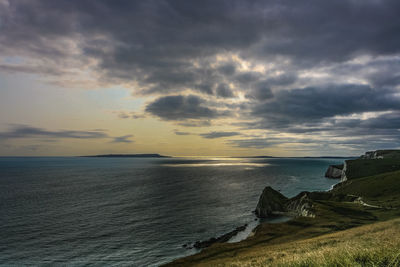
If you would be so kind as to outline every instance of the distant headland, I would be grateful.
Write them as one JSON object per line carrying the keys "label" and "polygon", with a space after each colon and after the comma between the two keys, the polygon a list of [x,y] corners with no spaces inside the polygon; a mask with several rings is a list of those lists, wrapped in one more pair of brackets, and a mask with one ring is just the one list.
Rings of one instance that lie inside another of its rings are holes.
{"label": "distant headland", "polygon": [[104,154],[100,155],[96,155],[80,156],[83,157],[94,157],[111,158],[170,158],[170,156],[166,156],[158,154]]}

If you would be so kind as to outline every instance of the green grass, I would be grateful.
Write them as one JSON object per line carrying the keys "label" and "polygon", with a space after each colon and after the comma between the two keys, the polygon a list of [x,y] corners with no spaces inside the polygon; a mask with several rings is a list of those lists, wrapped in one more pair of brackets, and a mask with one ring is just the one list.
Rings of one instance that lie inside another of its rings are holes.
{"label": "green grass", "polygon": [[387,158],[383,159],[365,159],[347,160],[346,162],[347,164],[346,175],[349,180],[364,177],[400,170],[400,158]]}
{"label": "green grass", "polygon": [[[254,245],[250,247],[230,250],[223,253],[217,253],[204,257],[194,256],[179,260],[170,265],[177,266],[383,266],[400,266],[400,226],[400,218],[387,221],[366,225],[315,237],[311,237],[279,243],[270,243]],[[218,245],[214,250],[219,249]]]}
{"label": "green grass", "polygon": [[400,266],[400,241],[397,237],[400,233],[400,219],[394,220],[382,223],[377,223],[348,230],[329,235],[322,236],[318,238],[310,239],[287,245],[286,251],[290,251],[290,247],[300,246],[304,252],[303,255],[294,250],[288,257],[276,260],[269,265],[282,266],[294,266],[292,267],[308,266]]}
{"label": "green grass", "polygon": [[395,206],[400,206],[400,171],[396,171],[356,179],[347,181],[335,187],[333,191],[334,193],[349,194],[360,196],[367,201],[371,202],[375,205],[388,206],[386,207]]}
{"label": "green grass", "polygon": [[400,159],[400,150],[377,150],[377,156],[383,156],[385,158],[395,158]]}

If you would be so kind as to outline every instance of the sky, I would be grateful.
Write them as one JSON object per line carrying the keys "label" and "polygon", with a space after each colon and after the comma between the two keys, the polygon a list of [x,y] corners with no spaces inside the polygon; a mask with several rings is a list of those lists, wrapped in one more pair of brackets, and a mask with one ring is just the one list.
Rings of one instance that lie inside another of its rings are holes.
{"label": "sky", "polygon": [[284,156],[336,156],[359,155],[368,150],[400,148],[400,0],[340,0],[332,1],[310,0],[241,0],[206,0],[198,1],[176,0],[95,0],[0,0],[0,156],[68,156],[113,153],[157,153],[174,156],[240,156],[261,155]]}

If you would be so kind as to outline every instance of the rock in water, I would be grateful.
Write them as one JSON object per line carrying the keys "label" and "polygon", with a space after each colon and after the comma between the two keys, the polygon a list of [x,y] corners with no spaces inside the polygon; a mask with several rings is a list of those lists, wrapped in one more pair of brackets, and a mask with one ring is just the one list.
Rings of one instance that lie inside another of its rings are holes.
{"label": "rock in water", "polygon": [[342,174],[343,167],[344,165],[342,164],[340,165],[330,165],[327,170],[325,174],[325,177],[330,178],[341,178]]}
{"label": "rock in water", "polygon": [[230,232],[216,238],[214,237],[209,239],[205,241],[198,241],[193,244],[193,246],[191,246],[188,244],[184,244],[183,247],[190,249],[195,248],[200,249],[208,247],[215,243],[223,243],[228,242],[231,238],[235,236],[240,232],[245,230],[248,225],[246,223],[245,225],[238,227],[234,230]]}
{"label": "rock in water", "polygon": [[255,212],[258,217],[263,218],[269,217],[275,213],[286,212],[286,205],[289,199],[279,192],[273,189],[269,186],[267,186],[263,191],[259,199]]}

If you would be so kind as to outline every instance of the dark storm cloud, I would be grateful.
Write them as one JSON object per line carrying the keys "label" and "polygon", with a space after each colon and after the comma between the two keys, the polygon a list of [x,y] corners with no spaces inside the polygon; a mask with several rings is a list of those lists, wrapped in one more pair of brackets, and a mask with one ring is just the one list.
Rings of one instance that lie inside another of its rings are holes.
{"label": "dark storm cloud", "polygon": [[198,134],[204,138],[209,139],[221,138],[226,137],[236,136],[241,134],[238,132],[225,132],[223,131],[221,132],[214,131],[212,132],[200,134]]}
{"label": "dark storm cloud", "polygon": [[371,118],[367,119],[348,119],[336,120],[335,123],[337,125],[344,128],[356,128],[354,127],[360,128],[372,130],[372,129],[376,129],[387,130],[396,129],[400,128],[400,112],[399,111],[395,112],[391,112],[387,114],[383,114],[376,117]]}
{"label": "dark storm cloud", "polygon": [[377,117],[359,121],[359,127],[367,129],[400,129],[400,112],[398,111],[396,112],[392,112],[388,114],[384,114]]}
{"label": "dark storm cloud", "polygon": [[281,91],[277,92],[272,100],[254,106],[252,111],[253,115],[269,122],[270,126],[281,126],[315,121],[340,115],[346,115],[371,111],[400,110],[400,96],[396,91],[388,89],[374,89],[365,85],[345,84],[343,85],[332,85],[319,88],[311,87],[306,88]]}
{"label": "dark storm cloud", "polygon": [[216,95],[220,97],[226,98],[230,98],[234,97],[234,95],[232,91],[228,85],[224,83],[220,83],[216,89]]}
{"label": "dark storm cloud", "polygon": [[[398,125],[400,66],[400,15],[400,0],[350,0],[331,1],[219,0],[192,1],[182,0],[137,1],[43,0],[39,1],[16,0],[0,2],[0,71],[32,73],[51,76],[58,81],[67,74],[67,81],[73,81],[75,70],[87,69],[100,84],[130,84],[137,94],[157,96],[144,108],[147,113],[169,121],[177,121],[183,127],[208,127],[216,119],[228,116],[239,119],[247,129],[265,129],[300,134],[321,134],[329,132],[330,136],[371,133],[377,140],[383,136],[397,145]],[[369,119],[342,118],[356,113],[392,111]],[[268,147],[273,141],[256,139],[240,145],[250,147]],[[87,136],[83,133],[72,132],[66,133],[41,131],[42,136],[66,135],[73,136]],[[240,104],[232,103],[242,96],[247,98]],[[122,113],[121,119],[130,116]]]}
{"label": "dark storm cloud", "polygon": [[253,83],[257,81],[261,78],[261,76],[259,72],[247,71],[249,72],[245,72],[239,73],[234,77],[235,81],[242,85],[247,85]]}
{"label": "dark storm cloud", "polygon": [[263,79],[261,80],[255,79],[255,83],[252,84],[249,91],[246,95],[247,98],[250,99],[261,101],[271,98],[273,94],[271,90],[272,87],[283,86],[287,86],[291,85],[297,80],[297,76],[293,73],[288,72],[290,73],[285,73],[280,75],[268,77],[267,79]]}
{"label": "dark storm cloud", "polygon": [[264,81],[256,84],[252,90],[245,96],[250,99],[254,99],[259,101],[263,101],[272,97],[273,96],[272,92],[270,88],[270,84],[268,82]]}
{"label": "dark storm cloud", "polygon": [[206,102],[204,99],[194,95],[185,96],[179,95],[173,96],[167,96],[158,98],[154,102],[150,103],[146,106],[146,112],[152,114],[161,118],[165,120],[179,120],[194,119],[215,118],[228,115],[226,112],[217,110],[216,108],[209,108],[205,106]]}
{"label": "dark storm cloud", "polygon": [[217,68],[217,71],[224,75],[229,76],[233,75],[236,71],[237,67],[235,64],[231,63],[227,63],[227,64],[222,65]]}
{"label": "dark storm cloud", "polygon": [[[272,132],[279,137],[267,138],[253,138],[230,140],[228,144],[241,148],[256,148],[261,149],[279,145],[298,144],[319,146],[318,150],[328,147],[334,149],[346,147],[360,151],[371,149],[387,148],[400,146],[400,96],[398,91],[390,89],[373,89],[367,86],[343,85],[331,87],[294,89],[289,91],[280,91],[274,97],[263,103],[255,106],[252,117],[258,117],[259,121],[247,122],[242,126],[242,130],[251,129],[266,129]],[[293,135],[279,138],[281,131]],[[330,153],[328,148],[325,153]]]}
{"label": "dark storm cloud", "polygon": [[[338,136],[358,136],[363,137],[367,135],[372,136],[379,136],[379,139],[392,138],[398,142],[400,141],[400,111],[393,111],[395,112],[385,113],[372,118],[364,119],[347,119],[337,120],[333,121],[332,125],[339,130],[336,134]],[[328,132],[328,129],[324,130]]]}
{"label": "dark storm cloud", "polygon": [[374,149],[395,147],[395,148],[400,146],[400,136],[390,136],[392,137],[382,136],[376,135],[358,136],[345,135],[346,137],[321,138],[317,139],[311,137],[307,138],[291,138],[287,137],[283,138],[278,137],[264,138],[260,138],[236,139],[227,141],[228,144],[239,148],[249,148],[262,149],[275,146],[279,146],[283,147],[288,146],[294,148],[294,145],[300,144],[306,147],[318,147],[319,149],[325,147],[337,148],[339,146],[348,146],[354,149],[357,149],[361,151],[367,150],[372,148]]}
{"label": "dark storm cloud", "polygon": [[[226,52],[239,53],[243,58],[259,60],[274,58],[278,56],[289,57],[296,64],[313,63],[326,63],[347,60],[358,54],[384,55],[393,54],[400,52],[400,38],[398,32],[400,3],[396,0],[380,1],[321,1],[317,0],[307,1],[233,1],[227,0],[211,1],[106,1],[62,0],[55,2],[50,0],[34,1],[14,0],[2,5],[0,9],[2,34],[0,40],[2,51],[8,54],[45,58],[47,63],[54,61],[65,63],[63,59],[75,55],[68,49],[59,45],[68,38],[77,41],[77,51],[86,57],[99,59],[98,69],[105,79],[138,80],[144,84],[150,83],[153,90],[174,90],[173,84],[183,86],[202,78],[195,74],[192,61]],[[235,76],[240,83],[252,82],[260,74],[248,72]],[[236,68],[228,65],[216,67],[223,76],[233,75]]]}
{"label": "dark storm cloud", "polygon": [[72,131],[68,130],[54,131],[50,131],[45,129],[22,125],[14,126],[11,130],[4,132],[0,132],[0,139],[4,139],[27,138],[34,138],[38,137],[43,138],[43,137],[48,138],[63,138],[86,139],[91,139],[106,138],[109,136],[105,132],[101,131]]}
{"label": "dark storm cloud", "polygon": [[398,86],[400,83],[400,75],[393,75],[393,73],[380,73],[370,77],[370,78],[375,85],[381,87],[388,86],[392,87],[393,86]]}

